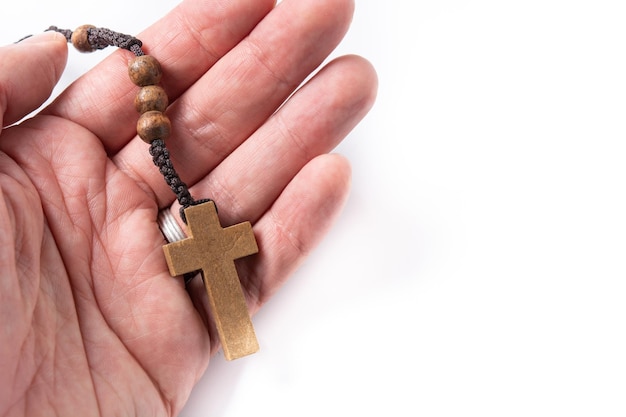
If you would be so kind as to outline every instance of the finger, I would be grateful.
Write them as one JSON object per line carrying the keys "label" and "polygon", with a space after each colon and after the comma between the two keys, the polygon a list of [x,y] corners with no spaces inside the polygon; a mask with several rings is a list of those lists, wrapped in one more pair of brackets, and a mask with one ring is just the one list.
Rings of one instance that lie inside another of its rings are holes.
{"label": "finger", "polygon": [[[227,2],[215,0],[204,1],[196,0],[186,0],[161,20],[137,36],[143,43],[145,52],[157,58],[163,67],[164,76],[161,83],[172,102],[252,30],[259,20],[273,8],[275,0],[236,0]],[[127,64],[132,56],[127,50],[115,53],[71,85],[45,112],[71,120],[88,129],[98,136],[109,153],[115,153],[136,135],[135,128],[138,116],[134,109],[133,101],[138,88],[128,79]]]}
{"label": "finger", "polygon": [[[312,159],[319,155],[330,152],[345,137],[370,109],[375,98],[377,85],[376,73],[369,62],[359,56],[348,56],[337,59],[329,64],[288,100],[286,104],[243,144],[204,179],[191,188],[192,194],[202,197],[209,197],[217,201],[222,221],[228,224],[245,219],[254,222],[265,212],[297,173]],[[172,209],[178,210],[177,202]]]}
{"label": "finger", "polygon": [[63,72],[67,58],[67,47],[65,38],[59,33],[47,32],[26,39],[18,43],[0,48],[0,116],[2,120],[2,126],[6,126],[17,121],[38,107],[48,98]]}
{"label": "finger", "polygon": [[[312,2],[293,0],[286,0],[269,13],[250,35],[221,60],[184,95],[167,110],[172,123],[173,132],[168,144],[174,163],[184,181],[191,185],[205,176],[262,124],[267,120],[302,81],[317,68],[341,40],[348,28],[352,14],[353,5],[351,0],[320,0]],[[147,189],[153,190],[161,207],[171,203],[173,196],[146,156],[146,145],[139,140],[132,142],[114,157],[114,162],[138,182],[147,184]]]}
{"label": "finger", "polygon": [[[236,261],[239,276],[246,295],[249,310],[253,315],[285,281],[320,241],[332,224],[343,207],[349,191],[351,172],[349,164],[344,157],[335,154],[318,157],[307,164],[288,186],[274,204],[253,227],[259,247],[259,254]],[[188,288],[195,306],[208,326],[212,341],[212,354],[219,347],[214,323],[211,318],[210,305],[201,279],[198,275],[190,283]]]}
{"label": "finger", "polygon": [[254,231],[258,241],[259,253],[241,265],[240,273],[242,284],[246,291],[251,312],[255,312],[271,297],[316,246],[334,222],[343,207],[349,193],[351,174],[349,163],[341,156],[333,154],[319,156],[306,165],[287,187],[271,208],[254,224]]}

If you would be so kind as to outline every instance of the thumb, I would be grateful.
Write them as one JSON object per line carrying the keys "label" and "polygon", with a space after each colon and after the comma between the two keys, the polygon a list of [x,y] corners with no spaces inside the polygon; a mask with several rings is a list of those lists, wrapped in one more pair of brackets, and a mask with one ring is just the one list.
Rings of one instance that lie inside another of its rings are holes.
{"label": "thumb", "polygon": [[63,35],[55,32],[45,32],[26,39],[18,43],[0,48],[0,119],[3,127],[15,122],[37,108],[48,98],[64,70],[67,59],[67,41]]}

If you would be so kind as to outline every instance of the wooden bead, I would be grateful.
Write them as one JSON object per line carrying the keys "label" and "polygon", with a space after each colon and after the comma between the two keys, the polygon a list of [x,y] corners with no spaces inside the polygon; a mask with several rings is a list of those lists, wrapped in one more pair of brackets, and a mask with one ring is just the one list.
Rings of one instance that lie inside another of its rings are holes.
{"label": "wooden bead", "polygon": [[96,27],[92,25],[82,25],[73,32],[71,36],[71,43],[78,51],[83,52],[93,52],[94,48],[90,44],[88,40],[88,30]]}
{"label": "wooden bead", "polygon": [[159,111],[148,111],[141,115],[137,123],[137,131],[142,140],[149,143],[157,139],[167,140],[171,132],[171,123],[168,117]]}
{"label": "wooden bead", "polygon": [[128,70],[131,81],[141,87],[158,84],[161,78],[162,74],[160,63],[154,57],[147,55],[139,56],[130,61]]}
{"label": "wooden bead", "polygon": [[155,85],[142,87],[136,96],[134,101],[135,107],[139,113],[144,113],[150,111],[157,111],[161,112],[165,111],[169,103],[167,95],[164,89]]}

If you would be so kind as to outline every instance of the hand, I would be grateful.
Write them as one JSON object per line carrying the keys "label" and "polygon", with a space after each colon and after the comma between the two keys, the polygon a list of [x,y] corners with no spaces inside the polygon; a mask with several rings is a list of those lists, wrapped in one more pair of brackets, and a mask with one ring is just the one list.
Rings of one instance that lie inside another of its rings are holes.
{"label": "hand", "polygon": [[[68,46],[60,34],[46,33],[0,49],[0,105],[4,128],[0,141],[0,415],[177,415],[218,347],[213,333],[207,330],[205,298],[197,278],[188,290],[180,278],[170,278],[161,248],[165,242],[155,223],[158,211],[169,206],[178,211],[174,196],[152,163],[146,144],[136,137],[135,124],[138,117],[132,103],[137,90],[126,75],[129,51],[118,51],[73,84],[48,107],[32,118],[7,128],[45,101],[64,68]],[[350,170],[345,158],[328,154],[368,111],[375,97],[376,75],[365,59],[350,55],[332,61],[280,106],[329,54],[347,31],[353,8],[352,0],[284,1],[275,8],[273,0],[239,0],[228,2],[188,0],[138,37],[144,42],[144,51],[160,60],[164,71],[162,83],[172,102],[167,111],[174,129],[168,144],[176,168],[195,198],[211,197],[218,203],[222,225],[251,220],[261,253],[237,262],[251,314],[276,291],[321,238],[341,208],[349,189]]]}

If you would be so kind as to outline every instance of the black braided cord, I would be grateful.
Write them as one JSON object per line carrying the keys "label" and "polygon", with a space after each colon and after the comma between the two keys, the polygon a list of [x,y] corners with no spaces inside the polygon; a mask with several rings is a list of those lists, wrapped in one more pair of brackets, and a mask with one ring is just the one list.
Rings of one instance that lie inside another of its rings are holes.
{"label": "black braided cord", "polygon": [[186,184],[182,181],[174,168],[171,160],[169,151],[165,145],[165,141],[161,139],[155,139],[150,145],[149,151],[153,158],[153,163],[158,167],[166,182],[175,194],[180,205],[180,216],[186,224],[186,218],[184,209],[190,206],[210,201],[209,199],[194,200],[191,195]]}
{"label": "black braided cord", "polygon": [[[210,199],[204,199],[196,200],[192,197],[186,184],[181,180],[172,163],[169,152],[163,139],[155,139],[150,145],[149,151],[154,163],[157,167],[168,185],[174,193],[181,207],[179,213],[183,222],[187,223],[184,211],[188,207],[206,202],[213,201]],[[113,46],[128,50],[137,56],[145,55],[142,49],[142,42],[138,39],[132,36],[117,32],[104,28],[89,28],[87,32],[89,45],[95,50],[103,49],[109,46]],[[50,26],[46,31],[54,31],[63,34],[70,43],[73,31],[66,29],[61,29],[55,26]]]}

